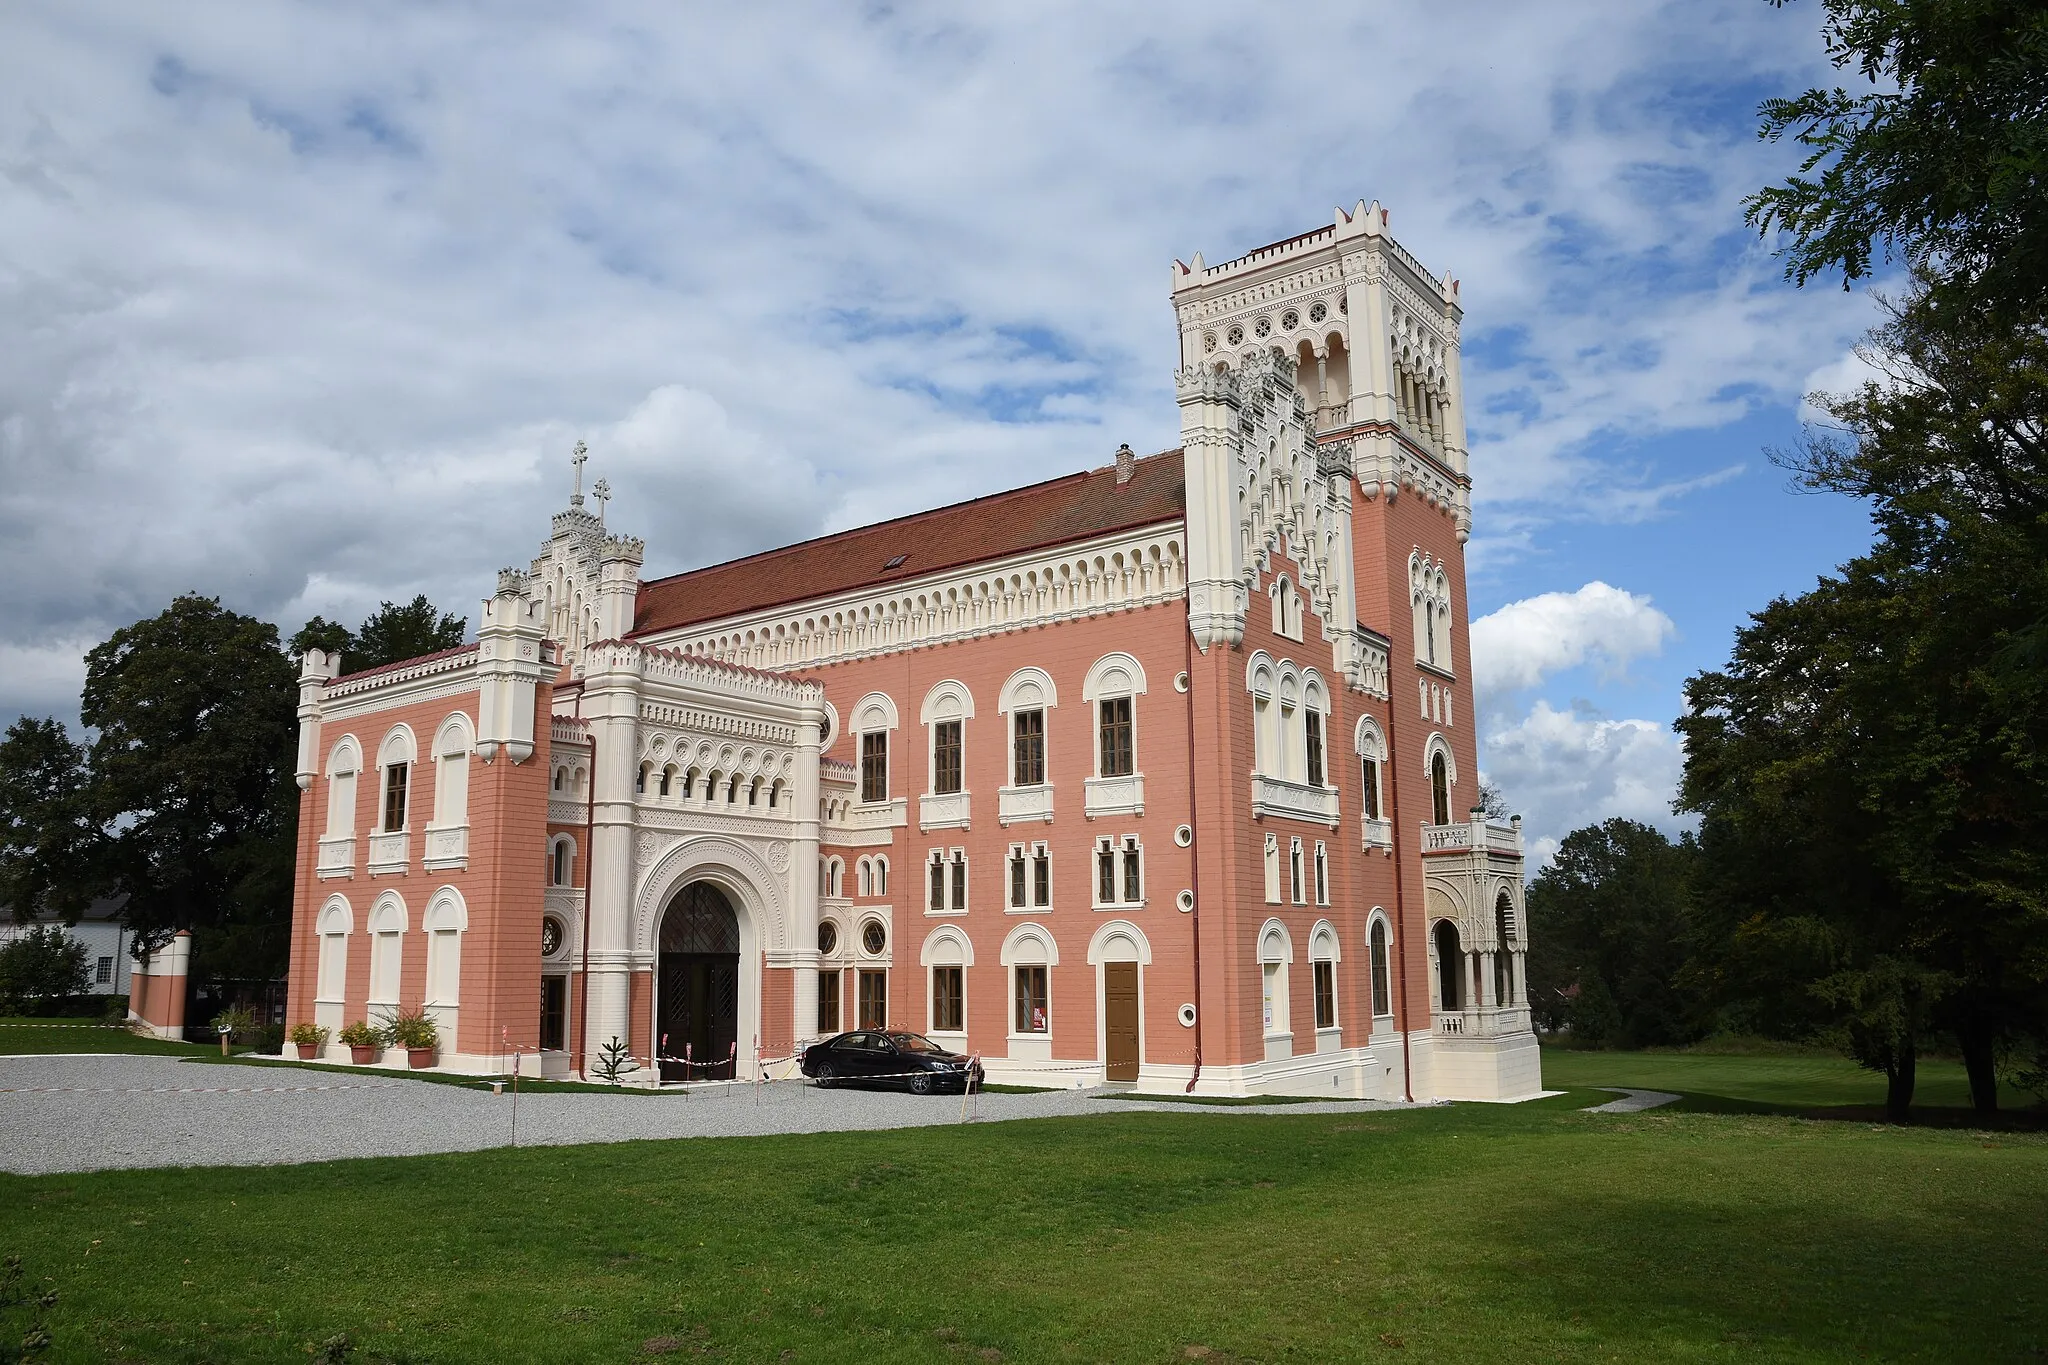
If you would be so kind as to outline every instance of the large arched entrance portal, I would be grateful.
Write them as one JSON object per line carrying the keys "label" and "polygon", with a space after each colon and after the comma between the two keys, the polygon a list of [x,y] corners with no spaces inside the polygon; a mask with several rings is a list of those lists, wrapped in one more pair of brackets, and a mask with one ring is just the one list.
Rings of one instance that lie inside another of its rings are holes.
{"label": "large arched entrance portal", "polygon": [[733,1077],[739,996],[740,936],[737,914],[724,892],[711,883],[699,881],[685,886],[669,903],[660,924],[657,984],[657,1041],[664,1057],[690,1058],[700,1065],[688,1068],[679,1062],[661,1062],[660,1079],[665,1082]]}

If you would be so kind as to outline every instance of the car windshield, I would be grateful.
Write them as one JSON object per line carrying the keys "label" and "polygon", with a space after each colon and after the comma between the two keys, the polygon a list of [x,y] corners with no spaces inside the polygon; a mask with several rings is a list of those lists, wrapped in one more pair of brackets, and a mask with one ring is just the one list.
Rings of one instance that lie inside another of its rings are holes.
{"label": "car windshield", "polygon": [[929,1040],[919,1035],[904,1033],[893,1033],[888,1035],[889,1040],[894,1043],[899,1051],[911,1053],[939,1053],[944,1051]]}

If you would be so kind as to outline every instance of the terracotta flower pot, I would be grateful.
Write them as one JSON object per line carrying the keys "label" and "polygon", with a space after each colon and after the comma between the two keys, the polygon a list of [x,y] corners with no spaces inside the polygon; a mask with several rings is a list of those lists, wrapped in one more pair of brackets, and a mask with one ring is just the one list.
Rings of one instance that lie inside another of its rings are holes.
{"label": "terracotta flower pot", "polygon": [[354,1064],[363,1065],[374,1063],[377,1059],[380,1049],[374,1045],[351,1045],[351,1059]]}
{"label": "terracotta flower pot", "polygon": [[413,1047],[407,1049],[409,1064],[412,1069],[423,1069],[430,1068],[435,1064],[437,1049],[432,1047]]}
{"label": "terracotta flower pot", "polygon": [[295,1058],[302,1062],[310,1062],[319,1060],[322,1049],[318,1045],[297,1043],[293,1045]]}

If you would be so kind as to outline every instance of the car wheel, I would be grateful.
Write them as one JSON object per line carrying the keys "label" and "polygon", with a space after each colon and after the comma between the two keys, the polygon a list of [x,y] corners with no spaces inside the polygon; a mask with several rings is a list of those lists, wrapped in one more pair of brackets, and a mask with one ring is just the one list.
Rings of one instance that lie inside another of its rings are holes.
{"label": "car wheel", "polygon": [[815,1078],[816,1083],[819,1088],[828,1088],[832,1086],[836,1075],[835,1068],[829,1063],[820,1063],[816,1069]]}
{"label": "car wheel", "polygon": [[933,1078],[929,1073],[919,1072],[910,1078],[909,1087],[912,1093],[920,1095],[927,1095],[931,1093],[933,1088]]}

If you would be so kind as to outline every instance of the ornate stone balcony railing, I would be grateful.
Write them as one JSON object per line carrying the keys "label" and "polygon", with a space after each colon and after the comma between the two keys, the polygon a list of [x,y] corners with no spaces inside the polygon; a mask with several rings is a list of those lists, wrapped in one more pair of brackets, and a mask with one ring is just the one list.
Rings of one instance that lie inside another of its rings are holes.
{"label": "ornate stone balcony railing", "polygon": [[1520,857],[1523,853],[1523,843],[1519,824],[1499,825],[1490,823],[1482,817],[1463,824],[1447,825],[1426,825],[1421,826],[1422,848],[1425,853],[1480,850]]}
{"label": "ornate stone balcony railing", "polygon": [[939,829],[968,828],[970,823],[970,794],[964,790],[956,793],[928,794],[920,796],[920,830],[926,832]]}
{"label": "ornate stone balcony railing", "polygon": [[405,873],[409,862],[409,834],[406,830],[387,833],[372,833],[368,839],[367,871],[372,875]]}
{"label": "ornate stone balcony railing", "polygon": [[317,877],[323,878],[352,876],[355,862],[355,841],[352,835],[320,838],[318,846]]}
{"label": "ornate stone balcony railing", "polygon": [[1441,1036],[1491,1039],[1531,1032],[1530,1011],[1526,1005],[1466,1010],[1437,1014],[1435,1031]]}
{"label": "ornate stone balcony railing", "polygon": [[1339,820],[1339,791],[1336,787],[1314,786],[1254,773],[1251,778],[1252,811],[1255,817],[1277,816],[1336,826]]}
{"label": "ornate stone balcony railing", "polygon": [[999,824],[1006,825],[1023,822],[1036,821],[1050,822],[1053,817],[1053,786],[1050,782],[1027,786],[999,788]]}
{"label": "ornate stone balcony railing", "polygon": [[1089,819],[1118,815],[1142,815],[1144,811],[1144,778],[1141,773],[1117,777],[1088,777],[1084,783],[1084,816]]}
{"label": "ornate stone balcony railing", "polygon": [[429,826],[425,833],[423,867],[429,871],[466,870],[468,825],[461,825],[440,827]]}
{"label": "ornate stone balcony railing", "polygon": [[904,826],[907,822],[907,798],[895,798],[888,801],[854,805],[849,812],[846,824],[855,830],[878,830]]}

